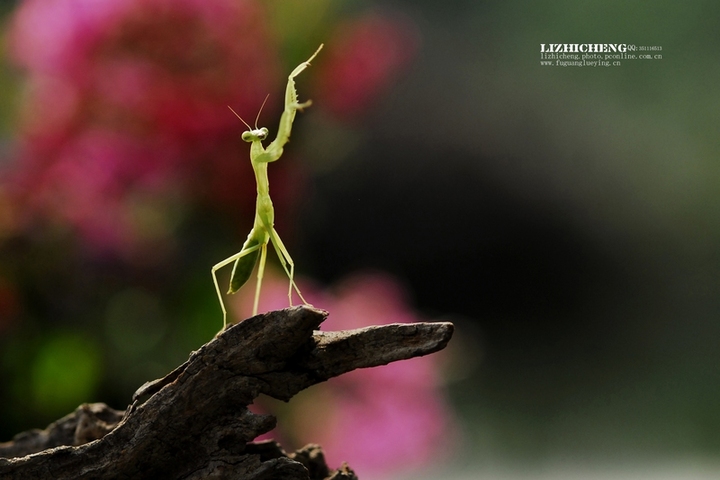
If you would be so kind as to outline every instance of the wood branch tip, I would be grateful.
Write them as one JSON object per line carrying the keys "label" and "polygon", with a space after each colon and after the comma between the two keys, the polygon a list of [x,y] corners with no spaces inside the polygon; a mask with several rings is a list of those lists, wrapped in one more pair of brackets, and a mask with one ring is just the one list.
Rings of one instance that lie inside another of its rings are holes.
{"label": "wood branch tip", "polygon": [[449,322],[435,322],[431,323],[437,326],[438,333],[441,335],[441,340],[440,340],[442,344],[441,349],[445,347],[452,337],[454,333],[455,328],[453,323]]}

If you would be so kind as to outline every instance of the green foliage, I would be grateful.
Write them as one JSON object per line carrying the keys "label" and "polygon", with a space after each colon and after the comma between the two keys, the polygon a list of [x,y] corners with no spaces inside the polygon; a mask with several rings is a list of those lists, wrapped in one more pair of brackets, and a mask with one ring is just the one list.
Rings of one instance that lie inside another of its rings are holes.
{"label": "green foliage", "polygon": [[63,415],[95,395],[103,373],[101,352],[98,344],[87,336],[79,334],[59,332],[47,338],[38,348],[30,368],[31,396],[33,409],[44,415]]}

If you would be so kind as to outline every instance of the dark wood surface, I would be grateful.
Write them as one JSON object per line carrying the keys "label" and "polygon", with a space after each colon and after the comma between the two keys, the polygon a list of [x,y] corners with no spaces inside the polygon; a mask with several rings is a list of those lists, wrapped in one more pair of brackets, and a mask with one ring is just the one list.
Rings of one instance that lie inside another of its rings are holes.
{"label": "dark wood surface", "polygon": [[187,361],[165,377],[146,384],[139,388],[126,412],[114,410],[103,404],[86,404],[44,429],[24,432],[0,447],[0,458],[0,467],[0,478],[12,480],[27,479],[206,479],[352,479],[357,477],[345,464],[335,471],[326,467],[320,446],[311,445],[289,455],[273,442],[252,443],[253,439],[275,428],[276,418],[253,413],[247,408],[260,393],[286,401],[305,388],[358,368],[368,368],[432,353],[445,347],[453,334],[453,324],[444,322],[382,325],[347,331],[323,332],[318,329],[329,313],[306,306],[300,306],[258,315],[230,327],[191,355]]}

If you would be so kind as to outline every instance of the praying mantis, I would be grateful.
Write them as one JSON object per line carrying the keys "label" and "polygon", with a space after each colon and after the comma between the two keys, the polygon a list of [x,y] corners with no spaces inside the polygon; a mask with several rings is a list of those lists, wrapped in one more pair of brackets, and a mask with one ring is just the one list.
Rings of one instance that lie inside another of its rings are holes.
{"label": "praying mantis", "polygon": [[262,108],[257,115],[254,128],[247,124],[233,109],[229,109],[250,129],[242,133],[242,140],[251,144],[250,149],[250,158],[257,185],[257,197],[254,224],[240,251],[213,266],[212,273],[214,284],[223,314],[224,330],[227,326],[227,312],[217,278],[217,271],[234,262],[228,293],[232,294],[238,291],[249,279],[255,266],[259,262],[253,308],[253,316],[257,314],[261,288],[267,256],[267,246],[271,242],[289,279],[288,297],[291,306],[293,288],[304,304],[309,304],[303,297],[294,280],[294,263],[287,250],[274,227],[274,208],[269,194],[268,163],[278,160],[282,155],[284,146],[288,142],[296,112],[311,105],[311,100],[299,104],[294,78],[305,70],[323,47],[322,43],[309,59],[296,67],[289,75],[285,95],[285,106],[280,121],[276,138],[265,148],[262,143],[269,133],[267,127],[258,128],[257,124]]}

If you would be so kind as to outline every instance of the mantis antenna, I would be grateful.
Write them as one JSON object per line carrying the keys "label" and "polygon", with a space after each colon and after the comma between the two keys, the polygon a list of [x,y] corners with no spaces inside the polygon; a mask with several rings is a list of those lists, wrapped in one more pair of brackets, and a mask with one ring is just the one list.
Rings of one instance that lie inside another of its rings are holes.
{"label": "mantis antenna", "polygon": [[258,127],[257,125],[258,125],[259,118],[264,107],[269,97],[269,94],[267,94],[257,114],[255,121],[255,129],[259,128]]}
{"label": "mantis antenna", "polygon": [[[232,112],[238,118],[246,125],[248,129],[252,130],[252,127],[238,114],[231,108],[233,107],[228,106],[228,107]],[[257,121],[256,124],[257,125]],[[257,126],[256,127],[257,130]]]}
{"label": "mantis antenna", "polygon": [[[257,125],[262,111],[269,97],[269,94],[267,94],[257,114],[255,121],[255,125],[254,129],[256,130],[259,129]],[[238,114],[231,108],[233,107],[228,106],[228,107],[236,117],[240,119],[245,125],[249,130],[253,130],[253,128]]]}
{"label": "mantis antenna", "polygon": [[254,130],[230,107],[231,111],[249,128],[242,135],[243,140],[250,143],[250,158],[257,184],[257,196],[255,217],[253,227],[239,252],[216,264],[211,271],[216,291],[223,313],[224,328],[227,328],[227,312],[217,278],[216,271],[234,262],[228,294],[233,294],[247,282],[256,264],[258,264],[257,278],[252,315],[257,315],[261,288],[267,256],[267,245],[271,243],[289,280],[288,299],[292,306],[292,291],[296,292],[303,303],[307,304],[294,280],[294,263],[287,250],[274,227],[274,210],[269,193],[269,182],[267,172],[267,164],[279,160],[290,137],[292,126],[296,112],[310,105],[311,101],[299,103],[295,86],[294,78],[307,68],[322,48],[322,43],[314,54],[306,61],[297,66],[289,75],[285,95],[285,106],[280,121],[276,138],[265,148],[261,142],[268,136],[268,129],[264,127],[258,128],[257,123],[268,96],[264,100],[256,117]]}

